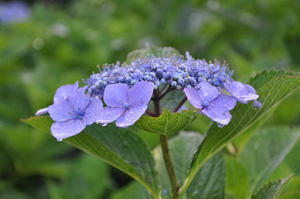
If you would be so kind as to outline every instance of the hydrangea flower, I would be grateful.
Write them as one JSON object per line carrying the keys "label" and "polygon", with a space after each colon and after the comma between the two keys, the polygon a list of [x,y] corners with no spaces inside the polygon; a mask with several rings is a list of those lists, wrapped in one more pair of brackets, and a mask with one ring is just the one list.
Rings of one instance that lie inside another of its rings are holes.
{"label": "hydrangea flower", "polygon": [[54,104],[49,106],[47,109],[47,111],[54,122],[51,127],[51,131],[53,136],[59,141],[65,138],[70,137],[79,133],[88,125],[93,124],[97,119],[103,109],[102,101],[96,98],[92,98],[84,93],[87,88],[77,88],[79,84],[75,83],[74,85],[67,85],[59,88],[56,93],[54,99]]}
{"label": "hydrangea flower", "polygon": [[[52,134],[59,140],[75,135],[82,131],[86,126],[94,123],[98,123],[104,126],[115,121],[117,127],[127,127],[133,125],[145,112],[151,116],[158,116],[162,109],[160,101],[166,94],[176,89],[183,91],[186,96],[180,103],[174,104],[176,108],[171,111],[176,112],[183,109],[186,98],[202,114],[208,117],[220,126],[227,125],[231,119],[230,111],[236,106],[237,101],[245,104],[250,101],[254,101],[253,106],[260,108],[263,105],[257,101],[258,95],[252,86],[236,81],[232,79],[232,73],[226,65],[215,62],[208,62],[204,60],[195,59],[187,52],[185,57],[175,54],[166,56],[156,55],[149,55],[145,57],[137,59],[129,63],[109,65],[105,65],[102,71],[92,74],[86,82],[87,86],[82,88],[78,88],[78,83],[63,86],[58,89],[54,97],[54,104],[36,112],[36,115],[49,113],[51,118],[55,121],[51,128]],[[153,100],[153,112],[147,107],[151,99]],[[102,106],[104,101],[105,107]]]}
{"label": "hydrangea flower", "polygon": [[217,88],[206,82],[201,82],[194,88],[185,88],[184,91],[190,103],[196,108],[200,110],[200,112],[208,117],[212,120],[216,122],[221,125],[226,125],[230,122],[231,118],[231,115],[229,111],[233,109],[234,108],[236,104],[236,100],[235,98],[221,93]]}
{"label": "hydrangea flower", "polygon": [[103,98],[106,105],[107,105],[101,113],[97,121],[99,123],[110,123],[116,120],[116,125],[119,127],[127,127],[135,123],[145,112],[152,95],[154,87],[154,84],[151,82],[147,82],[144,81],[136,83],[132,88],[125,84],[116,84],[108,85],[105,89]]}
{"label": "hydrangea flower", "polygon": [[22,2],[18,1],[12,1],[14,2],[0,3],[0,23],[6,23],[21,22],[26,20],[30,15],[30,10],[26,4]]}

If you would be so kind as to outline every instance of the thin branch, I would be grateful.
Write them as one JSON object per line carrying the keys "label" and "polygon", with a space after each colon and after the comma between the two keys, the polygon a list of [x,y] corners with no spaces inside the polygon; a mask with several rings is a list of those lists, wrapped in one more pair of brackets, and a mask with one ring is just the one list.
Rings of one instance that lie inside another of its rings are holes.
{"label": "thin branch", "polygon": [[171,87],[169,88],[163,93],[158,96],[159,99],[162,99],[165,95],[174,90],[176,89],[173,87]]}
{"label": "thin branch", "polygon": [[146,113],[147,114],[153,117],[157,116],[155,114],[155,113],[152,112],[147,110]]}
{"label": "thin branch", "polygon": [[160,90],[159,91],[159,95],[160,95],[168,89],[168,85],[164,85],[164,87]]}
{"label": "thin branch", "polygon": [[187,99],[187,97],[184,97],[183,99],[177,106],[174,110],[173,112],[176,112],[183,106]]}
{"label": "thin branch", "polygon": [[154,114],[157,118],[161,113],[160,100],[159,96],[159,92],[158,90],[154,90],[154,95],[152,101],[153,99],[154,105]]}

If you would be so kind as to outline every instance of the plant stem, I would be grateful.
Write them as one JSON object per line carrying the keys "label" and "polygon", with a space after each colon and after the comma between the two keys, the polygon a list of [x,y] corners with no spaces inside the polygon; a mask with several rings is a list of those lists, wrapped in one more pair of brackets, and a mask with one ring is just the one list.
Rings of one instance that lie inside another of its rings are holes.
{"label": "plant stem", "polygon": [[[177,180],[174,167],[172,163],[172,162],[168,145],[168,139],[166,135],[160,135],[160,139],[162,152],[164,161],[168,174],[169,178],[172,188],[172,192],[174,199],[175,199],[178,197],[177,193],[179,189],[179,184]],[[160,100],[160,93],[157,91],[159,90],[154,90],[154,95],[153,99],[154,105],[154,114],[157,118],[161,113]]]}
{"label": "plant stem", "polygon": [[158,99],[161,99],[170,92],[176,89],[172,87],[171,87],[169,88],[165,91],[166,92],[161,93],[158,95]]}
{"label": "plant stem", "polygon": [[183,105],[186,101],[187,99],[187,97],[184,97],[182,100],[177,106],[174,110],[173,112],[177,112]]}
{"label": "plant stem", "polygon": [[158,96],[159,96],[159,92],[158,90],[154,90],[154,95],[153,99],[154,105],[154,114],[157,118],[161,113],[161,109],[159,100],[160,100]]}
{"label": "plant stem", "polygon": [[172,188],[173,197],[176,198],[177,198],[177,192],[179,188],[179,184],[177,180],[174,168],[172,162],[170,154],[168,145],[168,141],[167,136],[163,135],[160,135],[160,139],[162,151],[163,156],[166,168],[167,168],[167,173],[168,171],[169,178]]}

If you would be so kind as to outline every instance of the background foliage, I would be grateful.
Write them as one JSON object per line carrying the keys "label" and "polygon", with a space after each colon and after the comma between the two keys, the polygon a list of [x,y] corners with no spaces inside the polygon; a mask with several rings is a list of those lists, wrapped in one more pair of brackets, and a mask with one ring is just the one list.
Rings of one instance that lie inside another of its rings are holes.
{"label": "background foliage", "polygon": [[[158,1],[142,0],[112,1],[96,0],[30,2],[31,16],[23,22],[7,23],[0,23],[0,198],[68,198],[110,198],[114,199],[139,197],[140,185],[131,182],[130,178],[97,159],[81,152],[62,143],[58,143],[51,137],[20,122],[19,118],[25,118],[31,115],[38,109],[51,104],[54,92],[60,85],[87,78],[92,72],[97,71],[96,64],[124,61],[127,53],[148,43],[160,46],[173,46],[183,53],[187,50],[194,56],[198,58],[226,60],[235,72],[235,78],[245,81],[256,72],[273,68],[299,71],[300,63],[300,2],[291,0],[244,1],[239,0],[229,1],[206,0],[198,1],[162,0]],[[271,113],[262,130],[252,137],[245,135],[235,140],[234,146],[223,152],[223,160],[212,160],[212,165],[221,164],[226,171],[227,181],[225,194],[227,198],[243,198],[249,195],[246,190],[254,191],[256,186],[262,179],[257,172],[263,170],[269,171],[276,170],[273,174],[264,173],[263,178],[273,180],[294,174],[280,195],[280,199],[292,199],[300,197],[300,158],[298,154],[300,143],[296,142],[291,145],[289,140],[296,140],[284,134],[293,131],[284,126],[293,126],[296,130],[300,123],[300,94],[295,93]],[[204,118],[200,117],[187,128],[202,134],[209,124]],[[137,133],[148,143],[151,148],[155,148],[158,142],[158,135],[141,132]],[[258,164],[262,161],[279,163],[275,168],[264,168],[265,164]],[[286,154],[275,156],[285,148]],[[256,197],[265,198],[257,193]],[[192,199],[193,193],[188,193]],[[209,164],[205,169],[210,170]]]}

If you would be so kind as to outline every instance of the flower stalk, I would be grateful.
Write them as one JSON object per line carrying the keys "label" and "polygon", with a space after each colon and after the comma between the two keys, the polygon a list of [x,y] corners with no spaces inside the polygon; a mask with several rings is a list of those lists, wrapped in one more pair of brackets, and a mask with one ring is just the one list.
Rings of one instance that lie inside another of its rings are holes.
{"label": "flower stalk", "polygon": [[[167,171],[171,185],[173,198],[177,198],[177,193],[180,187],[177,179],[174,167],[172,161],[169,149],[168,143],[168,139],[166,135],[160,135],[160,140],[163,157],[164,161]],[[159,116],[161,113],[161,109],[160,104],[159,102],[160,98],[158,90],[154,90],[154,99],[153,97],[155,116]]]}
{"label": "flower stalk", "polygon": [[163,157],[168,174],[172,189],[172,193],[174,198],[177,198],[177,193],[179,189],[179,185],[175,172],[174,166],[173,166],[170,154],[168,145],[168,141],[167,136],[163,135],[160,135],[161,148],[162,150]]}

